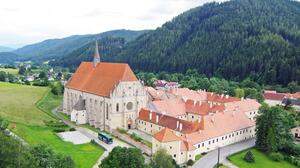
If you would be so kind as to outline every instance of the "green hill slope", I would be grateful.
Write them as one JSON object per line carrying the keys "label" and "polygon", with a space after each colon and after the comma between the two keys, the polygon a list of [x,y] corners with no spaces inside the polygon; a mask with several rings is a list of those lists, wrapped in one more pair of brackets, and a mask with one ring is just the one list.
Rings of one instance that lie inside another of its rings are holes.
{"label": "green hill slope", "polygon": [[43,61],[51,59],[55,59],[63,57],[78,49],[95,40],[108,37],[112,37],[123,38],[127,41],[133,40],[134,39],[143,33],[147,31],[145,30],[141,31],[137,31],[127,30],[121,29],[123,30],[115,30],[102,33],[98,34],[84,35],[76,35],[60,39],[51,39],[43,41],[44,42],[37,43],[23,47],[14,51],[14,53],[20,56],[19,60],[23,61],[30,60],[39,61]]}
{"label": "green hill slope", "polygon": [[195,68],[201,73],[211,76],[221,76],[228,79],[237,80],[243,79],[249,76],[257,81],[270,84],[278,83],[285,84],[291,81],[300,81],[300,3],[295,1],[285,0],[232,0],[232,1],[221,3],[210,3],[200,7],[195,8],[180,15],[156,30],[144,34],[128,44],[119,56],[112,58],[116,61],[128,62],[135,69],[150,71],[162,71],[181,72],[191,68]]}

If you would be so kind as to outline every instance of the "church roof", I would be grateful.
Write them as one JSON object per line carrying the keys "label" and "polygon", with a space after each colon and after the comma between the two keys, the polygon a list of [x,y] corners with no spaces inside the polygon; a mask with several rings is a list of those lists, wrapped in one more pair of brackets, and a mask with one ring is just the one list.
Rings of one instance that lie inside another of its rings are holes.
{"label": "church roof", "polygon": [[108,97],[110,96],[110,94],[119,82],[124,81],[136,81],[138,80],[132,71],[128,64],[122,63],[110,63],[102,62],[98,63],[94,68],[93,62],[82,62],[76,71],[66,85],[66,88],[73,89],[101,96]]}

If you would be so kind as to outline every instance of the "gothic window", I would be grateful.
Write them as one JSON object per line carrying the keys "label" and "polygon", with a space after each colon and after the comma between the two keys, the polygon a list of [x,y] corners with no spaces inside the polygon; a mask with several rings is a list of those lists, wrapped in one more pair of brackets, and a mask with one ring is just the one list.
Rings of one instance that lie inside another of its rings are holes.
{"label": "gothic window", "polygon": [[119,103],[117,103],[116,106],[116,110],[118,113],[119,109]]}

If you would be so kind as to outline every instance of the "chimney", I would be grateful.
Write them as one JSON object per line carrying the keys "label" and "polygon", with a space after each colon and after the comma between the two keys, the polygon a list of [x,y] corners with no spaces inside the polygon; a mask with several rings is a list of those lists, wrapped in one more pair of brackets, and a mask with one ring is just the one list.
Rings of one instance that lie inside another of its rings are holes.
{"label": "chimney", "polygon": [[152,111],[150,111],[149,115],[149,119],[151,122],[152,118]]}
{"label": "chimney", "polygon": [[212,108],[212,102],[211,101],[209,105],[211,105],[208,107]]}
{"label": "chimney", "polygon": [[156,123],[158,123],[159,117],[160,116],[156,115]]}
{"label": "chimney", "polygon": [[223,93],[221,96],[221,100],[224,96],[224,95]]}
{"label": "chimney", "polygon": [[182,131],[182,123],[180,123],[179,126],[179,131]]}
{"label": "chimney", "polygon": [[196,105],[197,101],[194,100],[193,102],[194,106]]}
{"label": "chimney", "polygon": [[176,128],[176,130],[179,126],[179,121],[177,121]]}
{"label": "chimney", "polygon": [[244,97],[241,97],[241,101],[245,100],[244,99]]}
{"label": "chimney", "polygon": [[226,95],[226,99],[230,98],[229,97],[229,95]]}

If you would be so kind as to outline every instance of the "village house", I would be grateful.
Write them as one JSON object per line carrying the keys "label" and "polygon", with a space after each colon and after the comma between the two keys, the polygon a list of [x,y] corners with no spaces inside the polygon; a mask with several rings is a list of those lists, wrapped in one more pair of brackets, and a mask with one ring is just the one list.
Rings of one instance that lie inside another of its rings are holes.
{"label": "village house", "polygon": [[66,82],[63,101],[63,112],[66,114],[71,115],[71,120],[79,124],[83,124],[87,123],[102,130],[112,131],[112,129],[120,128],[127,129],[134,128],[136,124],[135,122],[139,112],[142,107],[146,107],[147,101],[147,94],[144,87],[134,74],[128,64],[120,63],[114,63],[100,62],[100,57],[97,44],[96,42],[95,54],[93,62],[82,62],[76,71],[67,83]]}
{"label": "village house", "polygon": [[293,93],[279,93],[275,91],[269,90],[265,90],[263,95],[266,103],[271,106],[280,105],[289,105],[296,109],[294,110],[300,111],[300,92]]}

